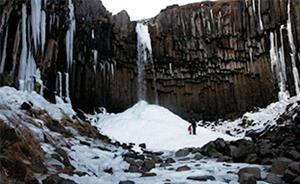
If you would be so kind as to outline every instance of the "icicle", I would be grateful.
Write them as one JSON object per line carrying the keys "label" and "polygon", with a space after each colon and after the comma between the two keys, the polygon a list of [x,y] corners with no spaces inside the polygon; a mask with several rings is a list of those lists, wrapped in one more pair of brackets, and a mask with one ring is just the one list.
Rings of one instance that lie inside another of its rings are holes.
{"label": "icicle", "polygon": [[38,51],[39,46],[40,42],[40,36],[41,30],[40,28],[42,15],[41,11],[41,6],[42,0],[31,0],[31,18],[32,34],[34,42],[34,45],[35,51]]}
{"label": "icicle", "polygon": [[115,64],[111,63],[111,75],[114,76],[114,65]]}
{"label": "icicle", "polygon": [[62,73],[61,72],[57,72],[57,83],[56,81],[57,85],[58,96],[60,97],[64,96],[62,94]]}
{"label": "icicle", "polygon": [[26,37],[27,39],[26,26],[27,14],[26,5],[24,4],[22,4],[22,39],[22,47],[20,59],[19,70],[18,74],[19,84],[19,88],[20,90],[24,90],[25,88],[25,84],[24,78],[25,80],[25,74],[27,58],[27,42]]}
{"label": "icicle", "polygon": [[5,64],[6,54],[7,43],[8,35],[8,29],[7,27],[5,34],[4,43],[2,52],[2,56],[0,66],[0,73],[3,73],[4,71]]}
{"label": "icicle", "polygon": [[278,50],[276,42],[276,34],[274,38],[274,34],[272,31],[270,34],[270,53],[271,63],[271,67],[273,74],[275,71],[278,72],[276,71],[278,60],[278,56],[277,52]]}
{"label": "icicle", "polygon": [[95,39],[94,29],[92,29],[91,35],[92,39]]}
{"label": "icicle", "polygon": [[253,48],[251,47],[250,46],[249,50],[250,64],[249,71],[250,73],[252,69],[252,72],[254,72],[253,59]]}
{"label": "icicle", "polygon": [[65,97],[67,98],[65,98],[68,104],[69,103],[70,104],[71,103],[69,89],[69,74],[67,73],[65,73],[65,89],[66,93]]}
{"label": "icicle", "polygon": [[263,32],[264,28],[262,19],[261,10],[261,0],[258,0],[258,12],[259,20],[260,28]]}
{"label": "icicle", "polygon": [[42,11],[41,16],[41,49],[42,53],[44,53],[44,49],[46,40],[46,15],[45,11]]}
{"label": "icicle", "polygon": [[96,68],[98,59],[98,51],[94,49],[92,49],[93,57],[93,66],[94,72],[96,72]]}
{"label": "icicle", "polygon": [[291,0],[289,0],[288,3],[287,11],[288,16],[287,25],[287,29],[289,41],[289,44],[291,48],[291,53],[290,53],[292,64],[293,75],[294,79],[295,87],[296,94],[299,95],[300,93],[300,91],[299,86],[300,88],[299,79],[299,75],[298,70],[296,64],[296,53],[297,53],[292,30],[291,17]]}
{"label": "icicle", "polygon": [[66,47],[67,63],[68,69],[69,71],[71,67],[73,62],[73,50],[74,34],[76,25],[75,21],[74,6],[72,2],[72,0],[69,0],[69,6],[68,4],[69,14],[69,28],[66,35]]}
{"label": "icicle", "polygon": [[256,7],[255,1],[256,0],[252,0],[252,5],[254,13],[256,13],[256,8],[255,5]]}
{"label": "icicle", "polygon": [[37,68],[36,63],[31,52],[29,52],[28,55],[26,69],[25,80],[25,91],[33,92],[32,91],[34,90],[34,86],[36,81],[37,75],[36,77],[37,72]]}
{"label": "icicle", "polygon": [[174,76],[172,65],[172,63],[169,63],[169,69],[171,76]]}
{"label": "icicle", "polygon": [[41,71],[38,69],[37,68],[36,75],[36,82],[40,84],[40,89],[39,93],[42,97],[44,95],[43,91],[44,89],[44,85],[42,80],[41,79]]}
{"label": "icicle", "polygon": [[152,52],[151,42],[150,35],[148,29],[148,25],[146,25],[142,24],[144,23],[138,22],[136,26],[137,40],[137,46],[138,56],[137,60],[138,74],[138,100],[146,100],[146,93],[145,74],[145,64],[146,66],[148,60],[148,56],[150,56],[151,56]]}

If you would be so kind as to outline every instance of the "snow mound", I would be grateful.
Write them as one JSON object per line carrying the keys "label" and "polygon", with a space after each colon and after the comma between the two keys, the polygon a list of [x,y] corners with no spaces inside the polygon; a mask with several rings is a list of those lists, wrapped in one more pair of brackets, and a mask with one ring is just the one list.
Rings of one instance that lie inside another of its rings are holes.
{"label": "snow mound", "polygon": [[6,105],[13,109],[19,109],[21,105],[25,102],[30,102],[32,103],[34,108],[38,108],[44,110],[46,110],[52,118],[58,120],[62,119],[64,115],[71,117],[76,114],[74,110],[72,108],[71,104],[65,103],[64,104],[63,100],[58,97],[56,97],[56,99],[58,103],[57,104],[53,104],[49,102],[43,97],[35,92],[29,92],[16,90],[15,88],[7,87],[1,87],[0,90],[0,104],[2,105]]}
{"label": "snow mound", "polygon": [[187,129],[189,123],[167,109],[157,105],[151,105],[144,101],[141,101],[122,113],[116,114],[109,114],[105,113],[93,115],[86,115],[92,122],[102,133],[107,135],[112,138],[122,142],[139,144],[146,143],[147,148],[151,150],[167,151],[171,151],[186,147],[201,147],[209,142],[221,137],[226,140],[233,140],[236,138],[220,133],[214,132],[205,128],[199,127],[197,129],[197,135],[189,135]]}

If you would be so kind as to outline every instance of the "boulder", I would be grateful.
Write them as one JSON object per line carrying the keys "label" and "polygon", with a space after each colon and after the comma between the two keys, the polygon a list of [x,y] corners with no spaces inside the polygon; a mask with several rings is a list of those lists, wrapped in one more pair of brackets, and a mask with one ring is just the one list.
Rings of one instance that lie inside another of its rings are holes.
{"label": "boulder", "polygon": [[188,148],[186,148],[178,150],[175,154],[176,157],[183,157],[187,156],[190,152]]}
{"label": "boulder", "polygon": [[139,143],[139,147],[145,149],[146,149],[146,144],[144,143],[140,144]]}
{"label": "boulder", "polygon": [[166,167],[173,166],[171,164],[167,163],[161,163],[159,167]]}
{"label": "boulder", "polygon": [[202,175],[204,176],[191,176],[187,177],[187,180],[204,181],[209,181],[207,180],[215,181],[216,180],[214,176],[206,175]]}
{"label": "boulder", "polygon": [[148,160],[144,161],[144,162],[141,168],[141,169],[143,172],[147,172],[154,168],[155,166],[155,161],[153,160]]}
{"label": "boulder", "polygon": [[191,170],[191,168],[185,165],[185,166],[178,167],[176,170],[176,172],[181,172]]}
{"label": "boulder", "polygon": [[152,172],[146,172],[148,173],[143,173],[141,177],[152,177],[157,176],[157,174]]}
{"label": "boulder", "polygon": [[30,102],[23,102],[20,108],[22,110],[27,110],[28,111],[32,108],[33,104]]}
{"label": "boulder", "polygon": [[198,153],[197,152],[193,158],[193,159],[197,160],[201,160],[204,156],[202,154]]}
{"label": "boulder", "polygon": [[261,173],[259,168],[253,167],[248,167],[240,169],[238,173],[239,179],[240,184],[256,184],[257,182],[257,180],[261,179]]}
{"label": "boulder", "polygon": [[124,181],[120,181],[119,184],[135,184],[135,182],[130,180],[126,180]]}
{"label": "boulder", "polygon": [[261,178],[261,170],[259,168],[255,167],[246,167],[241,169],[240,169],[238,173],[239,177],[243,175],[244,174],[252,175],[258,180],[262,179]]}
{"label": "boulder", "polygon": [[283,175],[286,170],[291,162],[293,161],[287,158],[282,157],[280,158],[279,158],[273,161],[272,165],[271,170],[272,173],[280,175]]}
{"label": "boulder", "polygon": [[288,183],[293,183],[297,181],[299,176],[300,176],[300,162],[295,162],[291,163],[288,167],[288,168],[285,172],[283,176],[283,180]]}
{"label": "boulder", "polygon": [[175,163],[176,161],[172,158],[168,158],[164,161],[167,163]]}
{"label": "boulder", "polygon": [[251,174],[245,173],[241,175],[239,175],[239,183],[242,184],[257,184],[257,180],[255,176]]}
{"label": "boulder", "polygon": [[247,156],[252,153],[255,153],[255,147],[254,143],[248,140],[239,140],[239,141],[234,142],[235,146],[231,146],[231,154],[234,162],[244,162]]}
{"label": "boulder", "polygon": [[266,177],[266,182],[274,184],[284,184],[284,182],[280,177],[273,173],[269,173]]}

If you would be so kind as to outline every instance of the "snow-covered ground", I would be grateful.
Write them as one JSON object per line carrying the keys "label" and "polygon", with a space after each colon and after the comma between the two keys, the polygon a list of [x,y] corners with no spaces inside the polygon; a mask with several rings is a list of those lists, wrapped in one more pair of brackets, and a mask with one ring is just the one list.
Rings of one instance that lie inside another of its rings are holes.
{"label": "snow-covered ground", "polygon": [[55,104],[51,103],[44,98],[40,95],[35,92],[29,92],[16,90],[15,88],[7,87],[1,87],[0,90],[0,104],[4,104],[7,105],[13,109],[17,109],[25,102],[30,103],[32,104],[34,108],[38,108],[44,110],[46,110],[53,119],[60,120],[63,116],[64,115],[71,117],[76,114],[74,110],[72,108],[71,104],[67,103],[63,103],[65,102],[60,98],[56,96],[56,99],[57,103]]}
{"label": "snow-covered ground", "polygon": [[268,127],[277,126],[276,121],[286,110],[287,106],[291,105],[291,108],[295,107],[295,103],[300,100],[300,96],[297,97],[287,98],[278,102],[273,103],[266,107],[255,112],[249,112],[244,114],[242,118],[232,121],[206,122],[201,121],[197,124],[201,125],[197,129],[197,135],[189,135],[187,129],[189,123],[167,109],[157,105],[151,105],[144,101],[141,101],[132,107],[121,113],[115,114],[111,114],[106,112],[87,116],[94,126],[98,127],[100,132],[116,140],[127,143],[134,143],[138,145],[142,143],[146,144],[148,149],[158,151],[166,151],[177,150],[186,147],[201,147],[207,143],[221,137],[226,140],[234,140],[244,138],[247,131],[254,131],[258,132],[262,131]]}
{"label": "snow-covered ground", "polygon": [[[41,144],[42,149],[48,154],[46,164],[50,171],[63,164],[59,161],[51,157],[56,147],[59,147],[67,152],[72,166],[79,172],[88,173],[82,176],[75,174],[74,175],[60,174],[61,177],[67,178],[83,184],[110,183],[117,183],[124,180],[131,180],[141,184],[156,183],[202,183],[197,181],[186,180],[190,176],[198,176],[209,175],[215,177],[216,181],[208,181],[203,183],[228,183],[233,184],[238,183],[238,178],[237,173],[240,168],[247,167],[259,167],[264,175],[267,168],[269,167],[245,164],[231,164],[219,162],[212,159],[205,158],[196,161],[193,157],[195,155],[190,155],[186,158],[175,158],[174,151],[180,148],[189,147],[200,147],[209,142],[218,138],[223,138],[226,140],[234,140],[244,136],[244,131],[238,133],[242,128],[242,119],[253,120],[252,125],[244,126],[245,130],[261,130],[269,125],[275,125],[275,121],[285,110],[289,104],[291,109],[295,107],[294,103],[300,99],[300,97],[295,97],[287,100],[274,103],[270,105],[266,108],[254,113],[246,113],[243,118],[237,120],[232,122],[223,122],[216,126],[210,126],[206,128],[200,127],[197,128],[197,135],[189,135],[187,129],[189,123],[167,109],[156,105],[152,105],[142,101],[122,113],[116,114],[103,113],[92,115],[87,115],[93,125],[97,126],[101,132],[119,141],[127,143],[146,143],[148,149],[160,151],[168,151],[163,155],[163,159],[169,157],[174,158],[176,162],[166,167],[160,167],[158,166],[150,171],[158,174],[153,177],[141,177],[141,174],[124,172],[130,165],[122,159],[122,155],[128,151],[81,135],[76,130],[71,127],[65,127],[68,131],[72,133],[73,137],[67,138],[61,134],[49,130],[41,120],[37,119],[27,122],[26,113],[19,108],[25,102],[33,104],[33,108],[42,109],[48,112],[53,119],[61,120],[64,116],[71,117],[75,114],[70,104],[66,104],[61,100],[59,104],[54,104],[50,103],[41,96],[35,92],[31,93],[19,91],[9,87],[0,87],[0,119],[8,123],[6,117],[16,116],[12,114],[16,113],[19,117],[24,117],[24,121],[20,120],[22,126],[27,127]],[[192,169],[178,173],[176,169],[181,166],[187,166]],[[45,143],[44,136],[51,136],[55,144]],[[113,171],[112,175],[104,171],[111,168]],[[225,132],[229,130],[235,136],[229,136]],[[39,176],[40,181],[47,176]],[[6,110],[5,106],[9,107],[10,111]],[[82,144],[83,141],[88,144]]]}
{"label": "snow-covered ground", "polygon": [[93,124],[98,127],[99,131],[108,136],[119,141],[127,143],[134,143],[138,145],[142,143],[145,143],[148,149],[156,151],[168,151],[175,150],[186,147],[201,147],[209,142],[221,137],[226,140],[233,140],[237,139],[223,133],[217,133],[206,128],[198,127],[197,130],[197,135],[189,135],[188,130],[189,123],[167,109],[157,105],[151,105],[144,101],[141,101],[121,114],[114,114],[104,113],[93,115],[88,115],[88,118],[92,120]]}
{"label": "snow-covered ground", "polygon": [[271,104],[264,108],[259,109],[257,112],[249,112],[245,113],[242,117],[236,120],[232,121],[207,122],[201,121],[200,120],[199,124],[204,127],[221,133],[228,133],[236,137],[243,138],[245,137],[246,133],[250,131],[259,132],[263,131],[267,128],[271,128],[277,126],[285,126],[282,124],[277,124],[276,120],[285,112],[289,105],[289,110],[297,106],[297,101],[300,101],[300,96],[296,96],[291,98],[286,97],[279,101]]}

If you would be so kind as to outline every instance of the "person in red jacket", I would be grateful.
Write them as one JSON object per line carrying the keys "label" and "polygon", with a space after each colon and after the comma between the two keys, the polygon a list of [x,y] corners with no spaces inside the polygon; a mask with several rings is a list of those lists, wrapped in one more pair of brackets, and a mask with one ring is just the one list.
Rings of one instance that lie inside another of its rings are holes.
{"label": "person in red jacket", "polygon": [[190,122],[190,125],[188,127],[188,131],[191,136],[192,133],[192,128],[193,130],[192,125]]}
{"label": "person in red jacket", "polygon": [[196,129],[197,125],[196,122],[194,122],[190,123],[190,125],[188,127],[188,131],[190,135],[192,135],[190,134],[196,135]]}

